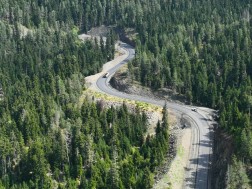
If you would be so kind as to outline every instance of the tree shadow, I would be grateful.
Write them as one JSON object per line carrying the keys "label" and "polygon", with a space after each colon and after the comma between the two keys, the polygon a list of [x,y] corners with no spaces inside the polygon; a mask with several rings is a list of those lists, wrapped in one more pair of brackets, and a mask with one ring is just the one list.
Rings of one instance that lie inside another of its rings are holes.
{"label": "tree shadow", "polygon": [[190,163],[193,164],[197,165],[198,162],[198,165],[197,172],[193,171],[189,177],[185,179],[185,186],[186,188],[190,188],[207,189],[208,187],[208,180],[209,162],[209,154],[203,154],[198,158],[190,159]]}
{"label": "tree shadow", "polygon": [[210,167],[210,160],[212,148],[212,142],[213,130],[209,130],[209,131],[203,138],[205,139],[201,139],[199,143],[195,143],[192,145],[199,145],[199,150],[200,156],[197,158],[190,159],[190,164],[197,166],[197,171],[190,173],[189,177],[185,179],[185,188],[190,188],[207,189],[210,182],[209,180],[210,176],[209,177],[211,165]]}

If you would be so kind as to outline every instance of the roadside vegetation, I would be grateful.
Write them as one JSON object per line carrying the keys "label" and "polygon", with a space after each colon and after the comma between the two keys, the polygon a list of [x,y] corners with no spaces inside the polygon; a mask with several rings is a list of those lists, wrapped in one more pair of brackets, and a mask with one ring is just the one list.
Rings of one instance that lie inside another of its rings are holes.
{"label": "roadside vegetation", "polygon": [[[252,158],[251,101],[252,54],[251,39],[251,2],[247,0],[242,1],[230,0],[218,1],[214,0],[204,1],[188,0],[184,1],[156,0],[63,0],[59,1],[25,0],[0,0],[0,88],[1,92],[0,109],[0,188],[132,188],[151,188],[154,169],[162,160],[168,149],[167,142],[168,138],[166,120],[158,123],[155,136],[140,140],[146,130],[144,114],[140,112],[136,114],[129,113],[125,107],[100,110],[98,105],[85,101],[80,109],[78,105],[84,84],[84,77],[99,72],[103,63],[114,58],[114,45],[118,35],[114,31],[109,32],[106,42],[100,40],[81,42],[78,38],[78,33],[86,32],[96,26],[105,25],[136,32],[134,36],[136,47],[136,58],[129,66],[132,79],[154,89],[166,87],[185,95],[188,103],[194,103],[219,109],[219,126],[233,137],[234,145],[233,158],[226,162],[226,181],[223,185],[228,188],[246,188],[252,179],[250,167]],[[235,177],[237,170],[242,180]],[[132,128],[125,125],[137,126]],[[131,128],[132,133],[126,130]]]}

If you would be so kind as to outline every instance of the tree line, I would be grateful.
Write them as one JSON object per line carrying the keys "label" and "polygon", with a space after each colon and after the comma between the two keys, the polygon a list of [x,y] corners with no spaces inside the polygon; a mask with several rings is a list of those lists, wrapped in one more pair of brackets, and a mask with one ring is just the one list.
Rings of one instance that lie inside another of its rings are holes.
{"label": "tree line", "polygon": [[[252,62],[251,55],[252,51],[251,40],[251,7],[249,1],[238,2],[238,1],[229,0],[227,1],[185,1],[181,2],[177,1],[172,1],[156,10],[154,14],[149,15],[149,21],[144,22],[142,26],[135,28],[140,33],[136,44],[136,57],[128,66],[130,73],[130,77],[155,90],[166,88],[185,96],[187,102],[210,107],[219,110],[219,124],[221,128],[229,133],[233,138],[235,142],[235,158],[231,161],[229,166],[235,166],[236,170],[240,167],[241,175],[252,175],[243,168],[251,165],[251,113],[252,97],[251,92]],[[235,174],[234,169],[230,169],[227,173],[228,180],[225,187],[238,188],[245,187],[248,183],[248,179],[242,179],[239,181],[235,178],[229,175]]]}
{"label": "tree line", "polygon": [[[252,62],[251,57],[251,8],[249,0],[240,1],[230,0],[219,1],[213,0],[196,1],[192,0],[181,1],[175,0],[76,0],[46,1],[16,0],[12,1],[2,0],[0,4],[0,86],[4,94],[4,98],[0,100],[1,153],[10,155],[1,155],[1,180],[4,186],[21,187],[20,179],[24,179],[23,187],[41,188],[41,182],[29,183],[37,177],[33,173],[39,173],[44,178],[43,182],[54,183],[51,176],[45,176],[44,172],[57,175],[53,168],[55,160],[50,160],[49,155],[51,149],[47,149],[44,141],[53,140],[54,135],[48,135],[54,129],[68,132],[64,136],[68,141],[72,141],[71,129],[78,118],[83,119],[76,105],[79,96],[83,88],[84,77],[98,72],[104,62],[113,58],[116,35],[112,32],[108,35],[108,40],[105,44],[100,41],[80,43],[77,36],[78,32],[85,32],[93,27],[103,24],[123,28],[132,27],[138,33],[136,43],[136,57],[129,65],[130,74],[133,80],[140,81],[143,85],[156,89],[165,87],[184,95],[189,103],[195,103],[221,110],[219,121],[221,127],[232,135],[235,141],[235,154],[237,158],[233,158],[232,165],[235,169],[230,169],[227,186],[235,186],[237,182],[231,172],[238,169],[246,175],[246,171],[242,167],[251,163],[251,89]],[[26,166],[42,157],[43,170],[30,171],[30,176],[16,175],[16,171],[12,171],[12,166],[20,168]],[[145,149],[155,149],[151,143],[148,148],[143,145],[139,153],[145,158],[149,157],[155,163],[162,156],[156,152],[148,154]],[[75,185],[74,180],[79,173],[72,173],[73,166],[68,166],[63,174],[69,185]],[[71,165],[83,164],[83,157],[79,156],[70,164],[72,160],[70,156],[76,152],[69,151],[69,156],[63,158]],[[110,158],[110,164],[115,168],[108,174],[115,175],[118,164],[114,163],[118,157],[119,151],[111,153],[117,158]],[[64,166],[57,165],[58,175],[56,182],[60,181]],[[85,184],[89,185],[90,173],[85,173]],[[28,34],[24,35],[19,27],[28,27]],[[132,186],[140,187],[135,179]],[[159,146],[164,145],[165,141],[161,139]],[[29,159],[33,161],[21,161],[24,157]],[[31,146],[36,143],[40,150]],[[22,146],[16,150],[12,146]],[[143,179],[148,177],[142,175],[138,177]],[[95,134],[89,139],[93,142]],[[154,140],[147,137],[146,142]],[[155,166],[149,167],[151,173]],[[136,145],[130,138],[130,144]],[[47,172],[52,169],[55,173]],[[139,170],[146,168],[139,166]],[[158,155],[151,158],[153,154]]]}
{"label": "tree line", "polygon": [[97,39],[81,42],[78,38],[79,32],[88,31],[91,27],[103,24],[111,24],[122,25],[132,21],[131,16],[126,16],[134,4],[123,1],[71,1],[67,0],[59,1],[32,1],[28,0],[14,1],[0,1],[0,87],[4,95],[0,100],[0,188],[138,188],[151,188],[156,167],[161,164],[167,154],[169,137],[167,113],[164,109],[164,119],[157,124],[156,136],[146,136],[147,119],[145,114],[138,109],[134,112],[129,112],[125,104],[118,108],[104,108],[101,102],[97,104],[86,99],[80,109],[78,105],[80,96],[84,88],[84,77],[99,72],[104,63],[114,58],[115,50],[114,46],[117,36],[113,31],[109,32],[106,42]]}

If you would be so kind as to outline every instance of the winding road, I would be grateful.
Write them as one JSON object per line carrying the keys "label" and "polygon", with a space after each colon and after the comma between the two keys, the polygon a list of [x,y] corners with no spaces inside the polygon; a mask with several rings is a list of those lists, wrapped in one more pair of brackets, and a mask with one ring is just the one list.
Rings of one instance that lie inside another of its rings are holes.
{"label": "winding road", "polygon": [[[189,160],[188,165],[185,170],[186,170],[183,188],[209,189],[211,188],[210,175],[210,161],[212,154],[212,137],[213,135],[211,115],[215,111],[207,108],[197,107],[197,111],[192,111],[192,107],[185,105],[178,104],[173,102],[166,102],[168,108],[177,113],[182,115],[190,121],[192,129],[192,138],[191,143]],[[166,105],[164,100],[155,99],[147,97],[140,96],[127,94],[114,89],[109,85],[109,81],[114,73],[122,66],[134,58],[135,54],[135,50],[129,45],[125,43],[121,43],[120,46],[126,50],[128,54],[128,57],[112,68],[108,71],[109,75],[107,78],[102,76],[97,80],[96,84],[99,89],[105,93],[122,98],[127,99],[144,102],[161,106]]]}

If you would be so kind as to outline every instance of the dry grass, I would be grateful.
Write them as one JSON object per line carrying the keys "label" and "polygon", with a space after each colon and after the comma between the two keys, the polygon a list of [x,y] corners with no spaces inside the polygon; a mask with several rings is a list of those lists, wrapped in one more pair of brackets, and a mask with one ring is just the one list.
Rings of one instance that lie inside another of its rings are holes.
{"label": "dry grass", "polygon": [[125,103],[132,106],[138,106],[142,111],[157,112],[161,113],[162,111],[162,107],[151,104],[150,104],[143,102],[133,101],[135,100],[124,99],[114,96],[110,95],[100,92],[91,89],[88,89],[84,90],[82,95],[80,99],[79,100],[79,106],[81,106],[84,100],[91,97],[95,99],[96,100],[103,100],[108,103],[120,104]]}
{"label": "dry grass", "polygon": [[186,129],[185,129],[178,145],[176,156],[174,160],[172,161],[171,166],[169,170],[160,181],[156,184],[154,188],[157,189],[181,189],[183,186],[185,174],[185,168],[188,162],[190,145],[191,134],[191,130],[192,129],[188,128]]}

